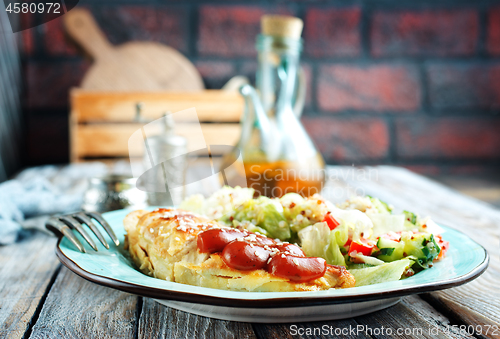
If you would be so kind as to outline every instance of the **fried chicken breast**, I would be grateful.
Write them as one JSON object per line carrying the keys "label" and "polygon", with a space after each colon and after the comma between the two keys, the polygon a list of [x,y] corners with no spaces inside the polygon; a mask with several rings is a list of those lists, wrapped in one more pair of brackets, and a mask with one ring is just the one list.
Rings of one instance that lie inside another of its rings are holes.
{"label": "fried chicken breast", "polygon": [[274,291],[311,291],[324,290],[332,288],[343,288],[354,287],[354,277],[342,266],[328,266],[325,274],[320,278],[305,282],[295,282],[288,279],[273,275],[262,269],[248,270],[239,270],[229,267],[223,260],[220,253],[201,253],[197,246],[197,235],[208,229],[226,227],[215,222],[186,211],[175,209],[159,209],[152,212],[141,210],[131,212],[124,218],[124,226],[127,233],[125,245],[138,268],[144,273],[152,277],[185,284],[235,291]]}

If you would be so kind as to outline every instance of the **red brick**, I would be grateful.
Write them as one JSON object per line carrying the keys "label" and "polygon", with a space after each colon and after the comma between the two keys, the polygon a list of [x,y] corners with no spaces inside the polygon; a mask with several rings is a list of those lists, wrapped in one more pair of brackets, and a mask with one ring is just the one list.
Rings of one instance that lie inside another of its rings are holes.
{"label": "red brick", "polygon": [[418,72],[415,67],[404,65],[375,65],[369,66],[339,65],[330,66],[322,66],[319,71],[318,82],[318,102],[321,109],[329,111],[356,110],[387,111],[415,111],[420,107],[421,95]]}
{"label": "red brick", "polygon": [[54,5],[52,8],[54,10],[48,11],[42,14],[41,22],[46,23],[50,21],[58,18],[64,15],[64,1],[60,0],[57,0],[53,1]]}
{"label": "red brick", "polygon": [[496,109],[500,108],[500,64],[436,64],[427,66],[427,73],[430,105],[435,108],[442,109],[460,109],[469,108]]}
{"label": "red brick", "polygon": [[358,56],[361,51],[361,43],[360,30],[361,12],[361,8],[323,9],[316,8],[308,10],[305,19],[305,30],[304,34],[305,42],[305,52],[309,55],[313,57],[348,56]]}
{"label": "red brick", "polygon": [[374,56],[382,56],[407,55],[414,56],[452,56],[471,55],[475,53],[479,35],[479,22],[478,13],[473,10],[428,10],[420,11],[376,12],[373,17],[371,32],[371,51]]}
{"label": "red brick", "polygon": [[130,41],[154,41],[168,45],[184,53],[188,52],[188,32],[187,28],[189,19],[187,10],[160,6],[120,6],[116,7],[105,7],[99,11],[93,11],[96,19],[110,41],[114,44],[121,44]]}
{"label": "red brick", "polygon": [[491,54],[496,55],[500,55],[500,7],[496,7],[498,8],[491,9],[488,14],[487,42],[487,51]]}
{"label": "red brick", "polygon": [[68,104],[69,89],[79,85],[83,77],[89,66],[89,62],[67,62],[59,61],[57,62],[28,62],[25,69],[26,99],[26,103],[29,108],[38,109],[67,108]]}
{"label": "red brick", "polygon": [[[186,10],[176,9],[178,8],[154,7],[119,6],[121,7],[106,7],[93,13],[99,25],[104,32],[108,40],[115,44],[121,44],[132,40],[143,41],[154,41],[166,44],[183,52],[187,52],[188,49],[187,40],[188,35],[186,30],[188,18]],[[76,55],[78,52],[70,38],[66,36],[62,18],[58,18],[43,25],[44,43],[45,49],[49,55]]]}
{"label": "red brick", "polygon": [[58,18],[50,21],[41,26],[43,34],[43,40],[44,48],[47,54],[57,56],[64,55],[71,56],[79,54],[74,42],[72,42],[70,37],[67,36],[64,26],[62,17]]}
{"label": "red brick", "polygon": [[199,40],[197,45],[199,53],[203,55],[211,55],[228,57],[243,56],[254,57],[256,53],[255,45],[256,37],[260,32],[260,19],[265,14],[271,13],[290,14],[286,9],[277,9],[269,10],[260,7],[240,6],[204,6],[200,8],[199,17]]}
{"label": "red brick", "polygon": [[308,117],[303,117],[302,121],[306,129],[327,162],[347,162],[369,160],[379,160],[385,158],[388,154],[390,140],[386,123],[381,119],[376,118],[356,119],[343,119],[327,117],[320,117],[316,118]]}
{"label": "red brick", "polygon": [[396,123],[397,149],[398,156],[405,159],[425,158],[444,159],[498,159],[500,156],[500,119],[481,118],[442,117],[444,118],[414,118],[401,120]]}
{"label": "red brick", "polygon": [[[20,52],[25,56],[29,56],[35,53],[35,41],[34,36],[35,28],[28,28],[21,31],[19,38],[20,46]],[[28,27],[32,27],[34,24],[35,16],[31,13],[26,13],[20,16],[21,24],[21,28]]]}
{"label": "red brick", "polygon": [[212,89],[220,89],[232,76],[236,75],[235,66],[232,62],[222,61],[197,61],[195,65],[203,78],[207,88]]}

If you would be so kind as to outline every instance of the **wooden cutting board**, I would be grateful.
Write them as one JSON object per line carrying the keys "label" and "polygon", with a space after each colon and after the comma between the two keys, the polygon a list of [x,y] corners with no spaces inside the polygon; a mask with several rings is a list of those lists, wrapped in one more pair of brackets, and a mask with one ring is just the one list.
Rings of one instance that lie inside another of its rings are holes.
{"label": "wooden cutting board", "polygon": [[119,46],[113,46],[107,39],[88,10],[75,8],[64,15],[64,21],[68,34],[79,43],[88,54],[94,59],[94,63],[86,74],[80,87],[87,89],[102,90],[139,91],[154,90],[194,91],[204,89],[202,78],[192,63],[179,52],[168,46],[153,42],[141,42],[137,41],[129,42]]}

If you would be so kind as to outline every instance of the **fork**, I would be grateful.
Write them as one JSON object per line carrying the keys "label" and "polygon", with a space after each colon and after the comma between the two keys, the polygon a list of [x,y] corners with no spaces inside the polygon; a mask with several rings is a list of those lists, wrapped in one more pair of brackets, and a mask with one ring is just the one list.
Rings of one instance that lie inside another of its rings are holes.
{"label": "fork", "polygon": [[83,253],[87,252],[82,244],[76,237],[71,230],[73,229],[77,231],[95,251],[98,251],[97,247],[93,239],[89,235],[83,226],[84,225],[88,226],[106,249],[110,249],[108,244],[92,219],[96,220],[101,225],[117,247],[120,243],[111,227],[102,216],[102,215],[96,212],[78,212],[69,214],[56,216],[49,218],[44,226],[58,236],[65,236]]}

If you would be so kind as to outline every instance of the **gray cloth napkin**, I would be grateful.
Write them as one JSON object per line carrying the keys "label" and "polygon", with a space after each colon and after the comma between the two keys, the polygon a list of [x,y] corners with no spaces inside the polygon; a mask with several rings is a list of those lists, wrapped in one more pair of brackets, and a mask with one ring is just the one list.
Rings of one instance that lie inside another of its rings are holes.
{"label": "gray cloth napkin", "polygon": [[10,244],[17,240],[23,228],[42,228],[45,221],[50,215],[58,213],[66,213],[79,210],[82,204],[83,196],[88,184],[88,178],[103,175],[109,172],[106,165],[98,162],[90,163],[72,164],[64,167],[52,166],[45,166],[26,169],[13,179],[0,184],[0,245]]}

